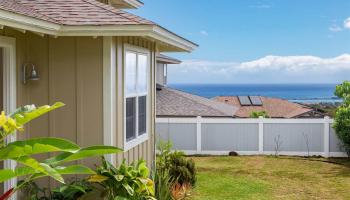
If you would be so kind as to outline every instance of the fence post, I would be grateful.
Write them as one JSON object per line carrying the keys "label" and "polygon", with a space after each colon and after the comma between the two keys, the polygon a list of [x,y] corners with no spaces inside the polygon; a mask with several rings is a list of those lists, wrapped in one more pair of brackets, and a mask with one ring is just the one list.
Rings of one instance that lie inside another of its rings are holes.
{"label": "fence post", "polygon": [[329,156],[329,151],[330,147],[329,149],[330,132],[330,118],[327,116],[325,116],[324,119],[324,157],[328,158]]}
{"label": "fence post", "polygon": [[197,146],[197,153],[200,153],[202,148],[201,145],[201,131],[202,133],[201,129],[202,117],[200,116],[197,117],[196,128],[196,136],[197,142],[196,140]]}
{"label": "fence post", "polygon": [[261,115],[259,118],[259,124],[258,122],[259,128],[258,127],[259,133],[259,137],[258,135],[259,139],[258,138],[259,145],[259,154],[263,154],[264,151],[263,146],[264,140],[263,142],[264,136],[264,124],[263,119],[264,119]]}

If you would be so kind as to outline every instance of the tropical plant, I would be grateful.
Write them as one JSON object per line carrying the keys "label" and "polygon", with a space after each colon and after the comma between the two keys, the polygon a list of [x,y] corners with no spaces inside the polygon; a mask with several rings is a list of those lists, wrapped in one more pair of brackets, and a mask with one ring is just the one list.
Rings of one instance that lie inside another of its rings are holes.
{"label": "tropical plant", "polygon": [[48,188],[42,188],[38,186],[35,182],[30,182],[25,185],[22,190],[24,191],[24,195],[25,195],[31,200],[75,200],[92,191],[93,187],[90,183],[83,179],[84,180],[74,180],[66,184],[64,184],[52,190]]}
{"label": "tropical plant", "polygon": [[171,154],[170,158],[169,167],[169,174],[172,179],[177,183],[181,185],[186,184],[190,184],[191,186],[195,186],[196,182],[196,170],[194,161],[192,159],[188,159],[183,156],[179,156],[175,154]]}
{"label": "tropical plant", "polygon": [[172,190],[172,198],[175,200],[183,200],[190,196],[192,194],[190,193],[192,188],[191,184],[188,183],[182,184],[177,183],[173,185]]}
{"label": "tropical plant", "polygon": [[337,86],[336,85],[335,95],[342,99],[343,103],[337,108],[334,120],[335,120],[334,124],[333,126],[339,139],[341,140],[343,148],[347,153],[349,157],[350,155],[350,81],[344,81],[343,83]]}
{"label": "tropical plant", "polygon": [[153,181],[149,177],[149,170],[146,165],[146,162],[142,160],[139,161],[135,164],[129,166],[125,164],[125,159],[118,169],[102,157],[102,166],[97,168],[97,174],[91,176],[88,180],[89,182],[98,183],[103,189],[102,196],[110,200],[155,200],[154,195],[154,185]]}
{"label": "tropical plant", "polygon": [[[14,169],[6,169],[0,170],[0,183],[16,177],[24,177],[24,181],[14,188],[6,192],[0,199],[6,199],[19,189],[23,187],[27,183],[42,177],[48,176],[59,182],[64,183],[63,175],[70,174],[95,174],[95,172],[89,168],[83,165],[67,165],[67,163],[95,156],[100,156],[105,154],[109,154],[121,152],[119,148],[108,146],[94,146],[83,148],[72,142],[61,138],[37,138],[26,140],[13,142],[6,144],[6,138],[18,131],[23,131],[23,126],[29,122],[53,110],[64,106],[64,104],[60,102],[48,107],[48,105],[36,108],[35,105],[25,106],[18,109],[7,117],[3,111],[0,116],[0,161],[8,160],[12,160],[23,165]],[[54,152],[59,154],[46,160],[40,161],[34,158],[34,155]]]}
{"label": "tropical plant", "polygon": [[188,188],[187,185],[194,186],[196,182],[196,171],[194,162],[190,159],[185,158],[184,153],[180,151],[171,151],[172,147],[171,142],[159,141],[157,147],[158,152],[157,157],[157,168],[155,173],[156,195],[157,198],[167,200],[176,199],[175,195],[177,196],[181,190],[177,190],[184,187]]}
{"label": "tropical plant", "polygon": [[250,113],[250,118],[257,118],[261,117],[265,118],[269,118],[269,117],[266,111],[254,111]]}
{"label": "tropical plant", "polygon": [[171,188],[173,184],[173,183],[171,180],[171,178],[167,169],[159,169],[157,166],[157,168],[153,175],[153,179],[155,183],[155,195],[156,199],[163,200],[171,200],[172,198],[172,193]]}

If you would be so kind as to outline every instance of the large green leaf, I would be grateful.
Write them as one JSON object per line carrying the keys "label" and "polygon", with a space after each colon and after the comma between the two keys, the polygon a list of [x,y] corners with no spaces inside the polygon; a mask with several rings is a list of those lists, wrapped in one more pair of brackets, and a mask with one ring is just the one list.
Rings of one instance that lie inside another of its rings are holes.
{"label": "large green leaf", "polygon": [[18,177],[34,174],[36,173],[36,169],[35,171],[33,168],[25,166],[21,166],[23,167],[18,167],[14,170],[8,169],[0,170],[0,183],[1,183],[8,180],[13,178]]}
{"label": "large green leaf", "polygon": [[110,154],[122,152],[122,150],[116,147],[108,146],[92,146],[90,147],[84,148],[74,153],[66,152],[52,158],[46,160],[45,163],[47,163],[51,165],[55,165],[60,164],[65,162],[69,162],[77,160],[79,160],[91,157],[104,155],[106,154]]}
{"label": "large green leaf", "polygon": [[24,156],[16,159],[12,159],[14,160],[35,170],[35,171],[43,173],[45,175],[49,176],[62,183],[64,183],[64,179],[63,178],[59,173],[59,172],[47,164],[45,163],[40,163],[36,160],[32,158],[27,156]]}
{"label": "large green leaf", "polygon": [[15,119],[17,124],[20,126],[21,126],[31,121],[32,120],[37,118],[53,110],[61,107],[65,105],[65,104],[61,102],[57,102],[51,106],[47,105],[31,110],[24,107],[21,108],[16,111],[15,113],[10,116]]}
{"label": "large green leaf", "polygon": [[[0,170],[0,183],[4,182],[13,178],[25,176],[29,175],[33,175],[31,179],[32,180],[39,178],[49,176],[45,174],[35,170],[30,167],[24,166],[22,167],[18,167],[14,170],[7,169],[3,170]],[[66,166],[68,167],[63,166],[59,166],[54,168],[60,175],[68,175],[72,174],[77,175],[87,175],[96,174],[96,172],[85,166],[81,165],[73,165],[71,166]]]}
{"label": "large green leaf", "polygon": [[17,176],[14,171],[9,169],[4,169],[6,170],[0,170],[0,183],[1,183],[10,179],[17,177]]}
{"label": "large green leaf", "polygon": [[23,141],[17,141],[9,144],[5,147],[0,149],[0,160],[10,159],[25,156],[36,154],[54,152],[69,152],[73,153],[78,151],[80,148],[79,146],[67,140],[58,138],[37,138],[35,139],[31,139]]}
{"label": "large green leaf", "polygon": [[60,167],[55,167],[55,168],[59,173],[63,175],[74,174],[96,174],[96,172],[85,166],[81,165],[73,165],[71,166],[64,167],[58,166]]}

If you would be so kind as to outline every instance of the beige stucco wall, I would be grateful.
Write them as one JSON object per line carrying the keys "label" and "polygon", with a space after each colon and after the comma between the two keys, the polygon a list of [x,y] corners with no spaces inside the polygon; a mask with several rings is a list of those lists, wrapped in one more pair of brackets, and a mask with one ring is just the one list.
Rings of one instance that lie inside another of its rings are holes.
{"label": "beige stucco wall", "polygon": [[[43,37],[29,32],[24,33],[8,28],[0,29],[0,35],[16,38],[17,64],[17,102],[18,106],[29,104],[34,104],[38,105],[51,104],[58,101],[64,102],[66,106],[36,120],[26,127],[26,132],[18,134],[20,139],[32,137],[61,137],[69,139],[76,142],[82,146],[103,144],[103,38],[81,37],[61,37],[55,38],[47,36]],[[151,54],[151,96],[150,109],[149,140],[124,153],[118,155],[118,164],[125,158],[129,164],[138,159],[146,159],[150,167],[154,159],[154,145],[155,93],[155,59],[156,43],[144,40],[138,38],[116,37],[117,53],[117,120],[116,118],[117,130],[116,143],[118,147],[123,147],[124,112],[123,81],[124,66],[123,53],[125,43],[141,46],[150,50]],[[33,81],[24,86],[20,80],[20,73],[22,64],[27,62],[35,64],[40,77],[39,81]],[[91,166],[96,160],[83,161]]]}

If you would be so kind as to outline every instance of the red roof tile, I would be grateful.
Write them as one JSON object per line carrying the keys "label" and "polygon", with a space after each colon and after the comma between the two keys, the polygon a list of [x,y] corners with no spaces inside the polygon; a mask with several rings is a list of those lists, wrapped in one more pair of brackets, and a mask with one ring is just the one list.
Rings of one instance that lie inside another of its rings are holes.
{"label": "red roof tile", "polygon": [[152,22],[140,17],[115,8],[111,6],[92,0],[2,0],[0,3],[0,9],[38,19],[62,25],[70,25],[74,26],[79,25],[130,25],[155,24]]}

